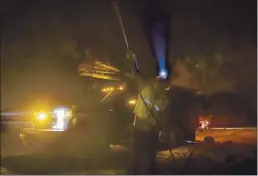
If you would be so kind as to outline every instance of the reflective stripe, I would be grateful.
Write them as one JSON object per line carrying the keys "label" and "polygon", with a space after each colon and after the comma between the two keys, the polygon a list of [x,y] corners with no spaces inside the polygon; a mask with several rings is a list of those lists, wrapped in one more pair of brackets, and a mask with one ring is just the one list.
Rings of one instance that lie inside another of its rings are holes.
{"label": "reflective stripe", "polygon": [[[149,100],[145,98],[144,101],[148,104],[152,106],[152,104]],[[157,111],[161,110],[155,105],[152,107],[154,107],[156,111]]]}
{"label": "reflective stripe", "polygon": [[242,128],[238,127],[234,128],[235,127],[231,128],[211,128],[209,129],[216,130],[221,130],[219,129],[224,130],[255,130],[258,128],[254,127],[244,127]]}

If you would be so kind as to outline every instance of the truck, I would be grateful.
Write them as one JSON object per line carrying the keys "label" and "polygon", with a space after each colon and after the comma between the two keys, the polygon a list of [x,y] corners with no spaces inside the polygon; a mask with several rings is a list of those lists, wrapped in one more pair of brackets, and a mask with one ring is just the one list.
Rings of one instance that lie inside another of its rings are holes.
{"label": "truck", "polygon": [[[87,138],[88,129],[92,128],[96,131],[99,131],[100,125],[105,126],[106,130],[105,132],[102,131],[100,137],[95,138],[103,138],[106,142],[105,146],[108,148],[110,144],[116,144],[122,141],[129,141],[132,129],[132,125],[134,116],[133,111],[137,101],[138,92],[133,83],[132,76],[127,73],[121,73],[120,70],[112,66],[99,61],[94,62],[84,62],[83,64],[79,65],[78,72],[80,76],[85,76],[98,82],[98,81],[102,82],[101,87],[99,87],[99,93],[102,94],[102,99],[99,100],[99,105],[93,110],[85,112],[76,106],[72,105],[59,105],[63,103],[52,103],[52,105],[47,108],[35,108],[35,110],[23,116],[26,121],[31,126],[22,128],[19,135],[22,142],[27,146],[37,145],[46,139],[64,134],[63,136],[69,133],[75,136],[68,138],[78,138],[78,141],[83,136]],[[197,109],[201,107],[200,95],[196,91],[183,88],[172,84],[167,90],[168,91],[169,99],[168,111],[166,115],[168,130],[163,132],[161,137],[161,141],[167,140],[167,134],[171,133],[176,134],[176,143],[181,145],[188,141],[195,142],[195,133],[199,126]],[[76,132],[76,128],[84,129],[80,133]],[[95,123],[96,119],[100,120]]]}
{"label": "truck", "polygon": [[22,106],[18,108],[14,108],[1,111],[1,128],[2,132],[10,132],[10,131],[14,132],[14,128],[16,133],[11,133],[19,137],[21,141],[24,145],[30,146],[34,145],[38,143],[38,141],[43,141],[40,134],[44,133],[45,134],[52,134],[61,132],[65,131],[69,128],[76,124],[76,119],[74,114],[75,106],[70,105],[66,104],[67,105],[62,105],[56,101],[54,103],[52,100],[51,104],[49,101],[45,107],[42,103],[40,106],[35,105],[38,103],[30,103],[34,106],[26,105]]}
{"label": "truck", "polygon": [[[169,101],[168,105],[165,110],[166,112],[165,116],[168,126],[167,131],[162,134],[176,133],[177,143],[181,145],[187,141],[195,142],[196,131],[200,126],[200,117],[203,113],[207,102],[206,97],[196,90],[189,89],[175,85],[171,85],[167,88]],[[116,68],[108,71],[113,74],[104,74],[108,72],[106,72],[100,75],[90,73],[93,69],[89,70],[89,64],[83,63],[79,68],[79,72],[81,76],[87,76],[91,77],[92,74],[95,79],[106,79],[110,86],[104,86],[101,90],[103,94],[104,98],[102,100],[104,106],[111,107],[109,119],[113,119],[118,123],[114,123],[114,126],[130,131],[128,125],[132,128],[133,114],[133,110],[137,100],[138,93],[133,82],[132,76],[127,73],[123,74]],[[98,60],[92,68],[97,68],[100,62]],[[169,136],[163,135],[164,136],[160,138],[164,140]],[[121,120],[124,120],[126,123],[122,125]],[[114,67],[109,65],[104,68],[108,68]],[[128,140],[129,136],[126,137]]]}

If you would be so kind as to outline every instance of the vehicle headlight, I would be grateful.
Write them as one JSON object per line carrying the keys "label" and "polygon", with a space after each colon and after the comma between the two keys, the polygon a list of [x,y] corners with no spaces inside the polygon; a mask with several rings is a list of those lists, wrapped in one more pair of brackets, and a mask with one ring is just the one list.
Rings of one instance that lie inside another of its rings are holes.
{"label": "vehicle headlight", "polygon": [[54,114],[55,114],[57,118],[61,118],[72,117],[72,111],[68,109],[62,108],[58,108],[60,109],[56,109],[54,110]]}
{"label": "vehicle headlight", "polygon": [[64,109],[55,109],[54,112],[58,119],[59,118],[65,118],[66,116],[66,110]]}
{"label": "vehicle headlight", "polygon": [[47,117],[47,113],[43,112],[38,112],[40,113],[36,113],[36,116],[37,120],[44,121]]}
{"label": "vehicle headlight", "polygon": [[66,120],[64,120],[68,117],[72,117],[72,111],[70,110],[68,110],[64,108],[59,108],[54,110],[54,114],[55,114],[57,119],[56,123],[53,127],[54,129],[63,130],[65,127]]}

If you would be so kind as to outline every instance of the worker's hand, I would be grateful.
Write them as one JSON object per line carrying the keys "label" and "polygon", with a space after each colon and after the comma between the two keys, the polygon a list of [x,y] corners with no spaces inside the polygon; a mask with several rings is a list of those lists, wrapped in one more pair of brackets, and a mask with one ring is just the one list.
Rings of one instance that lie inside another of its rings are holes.
{"label": "worker's hand", "polygon": [[136,57],[134,53],[130,50],[128,50],[127,53],[127,58],[131,61],[135,61],[136,59]]}

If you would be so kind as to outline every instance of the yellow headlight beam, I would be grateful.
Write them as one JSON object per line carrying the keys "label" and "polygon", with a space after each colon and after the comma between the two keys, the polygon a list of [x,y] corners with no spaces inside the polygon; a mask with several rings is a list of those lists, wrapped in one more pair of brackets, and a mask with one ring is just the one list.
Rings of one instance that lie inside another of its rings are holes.
{"label": "yellow headlight beam", "polygon": [[37,119],[41,121],[45,120],[47,118],[47,114],[43,112],[41,112],[37,114]]}

